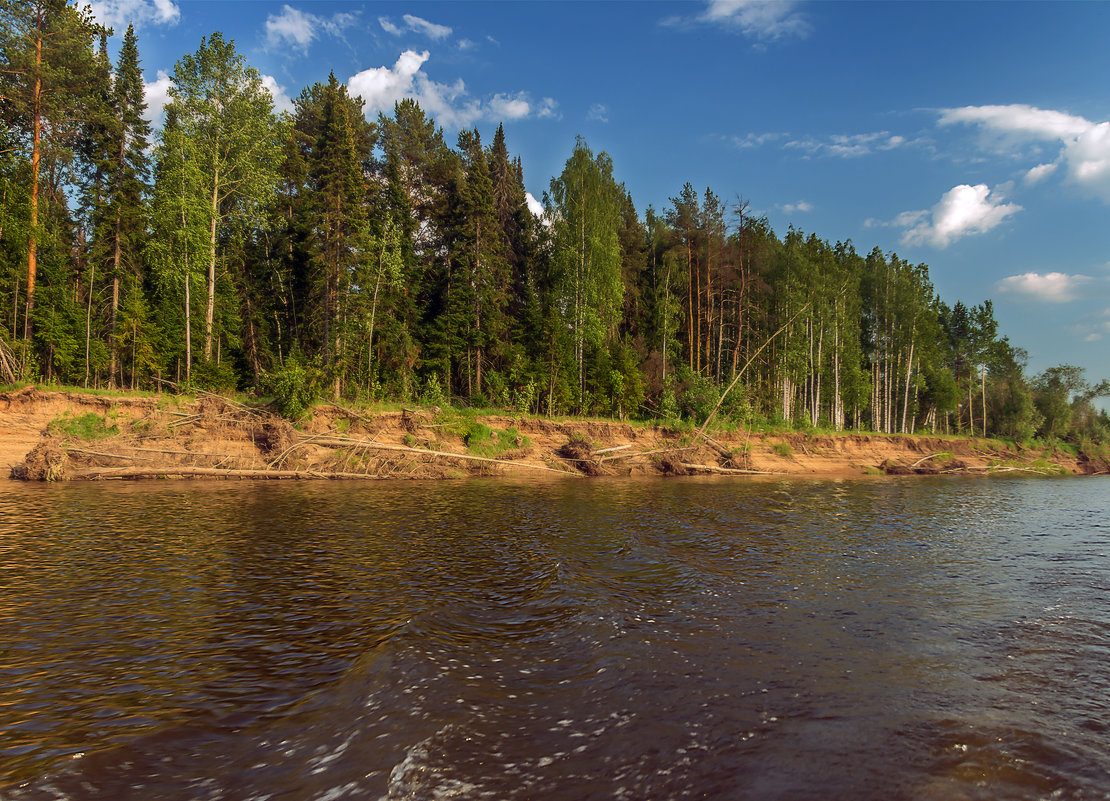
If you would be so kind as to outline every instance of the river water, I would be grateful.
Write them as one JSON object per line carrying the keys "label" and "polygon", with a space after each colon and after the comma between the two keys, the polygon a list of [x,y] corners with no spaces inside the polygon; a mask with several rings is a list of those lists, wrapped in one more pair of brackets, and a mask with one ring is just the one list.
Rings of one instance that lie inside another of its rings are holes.
{"label": "river water", "polygon": [[699,480],[395,483],[149,483],[0,487],[0,798],[11,799],[934,799],[1106,799],[1110,793],[1110,482],[1099,479],[919,479],[840,482]]}

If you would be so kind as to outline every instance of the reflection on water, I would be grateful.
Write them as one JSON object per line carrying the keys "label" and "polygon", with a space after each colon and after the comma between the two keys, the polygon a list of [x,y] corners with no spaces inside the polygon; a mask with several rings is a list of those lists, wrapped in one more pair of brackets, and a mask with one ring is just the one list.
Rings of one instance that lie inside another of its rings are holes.
{"label": "reflection on water", "polygon": [[0,796],[5,798],[204,799],[474,798],[947,799],[1104,798],[1110,785],[1110,534],[1105,480],[876,481],[872,482],[587,481],[412,484],[137,484],[0,488]]}

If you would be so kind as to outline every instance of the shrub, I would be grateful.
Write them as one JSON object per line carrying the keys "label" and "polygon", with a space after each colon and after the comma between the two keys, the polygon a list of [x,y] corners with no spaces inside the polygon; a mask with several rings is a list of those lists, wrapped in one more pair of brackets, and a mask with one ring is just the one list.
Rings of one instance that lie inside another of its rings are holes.
{"label": "shrub", "polygon": [[273,404],[284,418],[293,421],[299,420],[319,397],[321,384],[320,375],[313,365],[307,363],[299,353],[294,352],[287,358],[284,366],[267,376],[268,389],[274,397]]}

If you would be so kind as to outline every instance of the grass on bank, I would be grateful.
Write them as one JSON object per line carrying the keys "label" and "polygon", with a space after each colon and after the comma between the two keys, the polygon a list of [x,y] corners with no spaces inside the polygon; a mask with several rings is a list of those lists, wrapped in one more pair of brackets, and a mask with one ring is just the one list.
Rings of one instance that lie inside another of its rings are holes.
{"label": "grass on bank", "polygon": [[109,415],[102,416],[92,412],[80,416],[67,412],[58,416],[48,424],[47,428],[51,433],[75,440],[93,441],[119,435],[119,426],[109,420]]}

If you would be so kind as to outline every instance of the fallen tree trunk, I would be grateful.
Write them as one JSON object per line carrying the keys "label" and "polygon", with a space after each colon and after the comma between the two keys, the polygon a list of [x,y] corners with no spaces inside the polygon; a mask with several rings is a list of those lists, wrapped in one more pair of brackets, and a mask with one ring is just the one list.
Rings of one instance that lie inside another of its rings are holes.
{"label": "fallen tree trunk", "polygon": [[89,468],[70,472],[69,477],[73,479],[93,480],[154,478],[171,477],[210,477],[260,479],[327,479],[367,480],[380,479],[378,475],[366,473],[333,472],[298,470],[234,469],[169,465],[159,468],[141,467]]}
{"label": "fallen tree trunk", "polygon": [[503,466],[507,466],[558,473],[562,475],[575,475],[567,471],[559,470],[544,466],[508,460],[502,460],[448,452],[443,452],[396,445],[391,445],[364,440],[351,440],[340,438],[320,438],[311,438],[311,444],[327,447],[349,447],[407,453],[415,455],[432,456],[438,458],[458,459]]}
{"label": "fallen tree trunk", "polygon": [[729,468],[725,468],[713,465],[706,465],[686,463],[682,463],[682,467],[694,471],[702,471],[712,473],[739,475],[783,475],[776,472]]}

